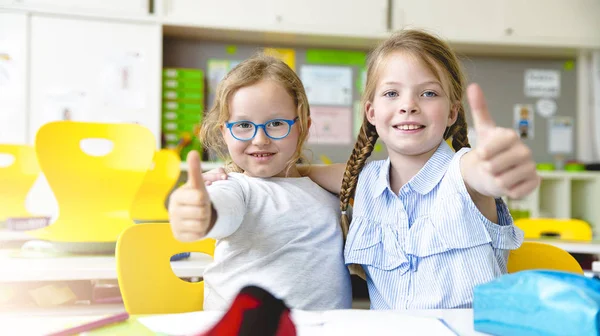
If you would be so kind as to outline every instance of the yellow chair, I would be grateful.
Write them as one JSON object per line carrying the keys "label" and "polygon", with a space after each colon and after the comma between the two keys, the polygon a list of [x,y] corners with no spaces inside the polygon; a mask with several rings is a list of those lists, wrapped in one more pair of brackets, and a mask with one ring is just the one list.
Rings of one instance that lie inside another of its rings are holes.
{"label": "yellow chair", "polygon": [[149,223],[145,224],[138,224],[128,228],[121,234],[117,243],[116,253],[118,281],[125,307],[130,314],[150,314],[179,313],[203,310],[204,288],[204,282],[192,283],[180,279],[173,273],[170,262],[170,257],[178,253],[191,251],[214,255],[215,243],[214,239],[206,239],[191,243],[182,243],[174,238],[169,224],[161,223]]}
{"label": "yellow chair", "polygon": [[0,154],[4,154],[12,156],[13,162],[7,166],[0,166],[0,222],[5,220],[9,217],[27,217],[32,215],[25,208],[25,203],[27,195],[39,175],[40,171],[33,146],[24,145],[0,144]]}
{"label": "yellow chair", "polygon": [[134,201],[131,212],[131,216],[135,220],[146,222],[164,222],[168,221],[168,212],[165,205],[165,200],[176,183],[180,174],[181,161],[178,155],[172,150],[163,149],[155,153],[152,166],[147,173]]}
{"label": "yellow chair", "polygon": [[[92,242],[115,243],[120,233],[126,228],[134,224],[130,214],[131,205],[152,162],[155,150],[155,139],[150,130],[143,126],[130,123],[117,124],[58,121],[43,125],[36,134],[35,145],[39,164],[58,203],[59,213],[55,222],[44,228],[28,232],[36,238],[57,242],[66,242],[87,243]],[[81,148],[82,140],[109,140],[112,144],[109,154],[99,153],[86,154]]]}
{"label": "yellow chair", "polygon": [[552,245],[538,242],[524,242],[519,249],[510,251],[507,267],[508,273],[513,273],[524,270],[543,269],[555,270],[571,272],[583,275],[583,271],[576,259],[563,249]]}
{"label": "yellow chair", "polygon": [[585,221],[577,219],[565,219],[543,218],[522,218],[515,221],[515,225],[523,230],[525,235],[525,239],[539,239],[548,238],[549,235],[555,239],[568,240],[592,241],[592,230],[590,225]]}

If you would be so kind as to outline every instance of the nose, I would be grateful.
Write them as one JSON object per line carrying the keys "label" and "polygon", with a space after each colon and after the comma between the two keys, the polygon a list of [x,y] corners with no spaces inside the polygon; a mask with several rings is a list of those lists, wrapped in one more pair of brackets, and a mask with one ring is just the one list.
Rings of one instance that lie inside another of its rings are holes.
{"label": "nose", "polygon": [[418,106],[415,100],[411,95],[407,95],[407,96],[403,98],[400,102],[400,112],[403,113],[416,113],[419,111]]}
{"label": "nose", "polygon": [[267,145],[270,143],[271,139],[267,136],[264,128],[263,127],[259,127],[255,136],[252,140],[252,143],[257,146],[262,146]]}

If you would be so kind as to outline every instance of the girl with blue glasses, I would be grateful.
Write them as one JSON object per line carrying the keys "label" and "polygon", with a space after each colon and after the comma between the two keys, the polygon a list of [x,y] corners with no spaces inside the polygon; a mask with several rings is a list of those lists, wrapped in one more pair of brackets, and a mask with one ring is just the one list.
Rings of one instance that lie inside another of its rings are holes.
{"label": "girl with blue glasses", "polygon": [[307,177],[301,177],[295,165],[302,157],[303,147],[309,134],[310,120],[309,106],[304,88],[299,78],[285,63],[273,57],[259,55],[241,63],[226,76],[217,88],[215,103],[203,122],[200,138],[205,146],[218,152],[229,164],[230,172],[228,179],[206,186],[202,178],[198,152],[192,151],[188,156],[188,182],[172,194],[169,205],[170,221],[175,237],[182,241],[193,241],[209,237],[217,240],[214,261],[204,272],[205,291],[204,310],[226,310],[241,289],[250,284],[262,287],[283,300],[292,308],[313,310],[346,309],[351,307],[351,294],[350,275],[343,259],[343,239],[336,196],[323,189]]}

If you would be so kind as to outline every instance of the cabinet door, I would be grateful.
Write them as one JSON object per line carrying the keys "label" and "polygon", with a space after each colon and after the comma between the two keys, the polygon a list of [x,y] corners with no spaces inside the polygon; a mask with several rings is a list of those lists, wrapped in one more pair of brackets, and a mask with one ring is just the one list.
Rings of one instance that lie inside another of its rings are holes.
{"label": "cabinet door", "polygon": [[491,0],[462,0],[458,1],[436,0],[393,0],[392,7],[392,20],[394,29],[415,28],[424,29],[436,34],[445,39],[455,42],[491,42],[496,41],[504,34],[503,21],[503,1]]}
{"label": "cabinet door", "polygon": [[27,54],[26,50],[28,19],[26,14],[22,13],[0,12],[0,143],[26,143],[27,120],[26,101]]}
{"label": "cabinet door", "polygon": [[163,12],[166,23],[175,24],[187,24],[197,26],[234,29],[263,30],[272,29],[276,19],[273,10],[273,5],[279,0],[223,0],[219,1],[209,0],[163,0],[164,7]]}
{"label": "cabinet door", "polygon": [[381,36],[387,32],[388,0],[358,0],[354,1],[338,0],[280,0],[275,2],[276,16],[278,24],[278,30],[297,33],[313,33],[327,35],[364,36]]}
{"label": "cabinet door", "polygon": [[575,45],[600,47],[600,0],[529,0],[525,1],[519,0],[506,0],[505,22],[506,28],[511,30],[513,38],[517,40],[534,41],[542,44]]}
{"label": "cabinet door", "polygon": [[30,62],[30,116],[29,135],[32,142],[39,127],[49,121],[62,119],[107,122],[137,122],[150,128],[157,138],[157,145],[159,144],[161,87],[161,48],[162,34],[160,26],[156,24],[109,22],[103,21],[41,16],[35,15],[31,16]]}
{"label": "cabinet door", "polygon": [[145,15],[149,14],[149,0],[2,0],[2,1],[20,8],[54,11],[69,13],[78,12],[84,12],[92,14],[100,14],[131,15]]}

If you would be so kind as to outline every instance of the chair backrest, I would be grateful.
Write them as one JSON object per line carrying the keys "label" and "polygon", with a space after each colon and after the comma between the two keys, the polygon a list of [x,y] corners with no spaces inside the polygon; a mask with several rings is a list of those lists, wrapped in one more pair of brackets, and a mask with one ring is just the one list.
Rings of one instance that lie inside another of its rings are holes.
{"label": "chair backrest", "polygon": [[131,211],[131,215],[134,220],[147,221],[168,221],[168,213],[165,203],[167,197],[177,181],[180,174],[181,161],[178,155],[172,150],[163,149],[155,153],[152,166],[147,173],[141,186],[135,198]]}
{"label": "chair backrest", "polygon": [[26,197],[39,175],[40,171],[35,152],[33,147],[28,145],[0,144],[0,154],[6,155],[11,157],[12,162],[7,165],[0,165],[0,222],[5,220],[9,217],[26,217],[31,215],[27,210],[25,206]]}
{"label": "chair backrest", "polygon": [[564,250],[558,247],[548,244],[537,242],[524,242],[519,249],[510,251],[507,267],[508,273],[514,273],[519,271],[528,270],[545,269],[571,272],[579,274],[583,274],[582,268],[574,257]]}
{"label": "chair backrest", "polygon": [[[35,146],[39,164],[57,201],[59,213],[55,222],[45,228],[29,232],[35,237],[52,241],[81,242],[115,242],[124,228],[134,224],[130,214],[131,205],[152,162],[155,150],[155,138],[149,129],[140,125],[129,123],[96,123],[64,121],[46,123],[38,130],[35,140]],[[95,152],[88,154],[81,147],[89,148],[90,140]]]}
{"label": "chair backrest", "polygon": [[214,256],[215,241],[211,239],[206,239],[191,243],[182,243],[174,238],[169,224],[161,223],[148,223],[146,224],[138,224],[128,228],[122,233],[117,242],[116,253],[118,281],[125,307],[130,314],[156,314],[179,313],[203,310],[204,288],[204,282],[193,283],[182,280],[175,275],[171,267],[170,257],[178,253],[187,252],[199,252]]}
{"label": "chair backrest", "polygon": [[523,230],[526,239],[539,239],[550,236],[556,239],[571,240],[575,240],[592,241],[592,230],[590,225],[585,221],[577,219],[565,219],[543,218],[522,218],[515,221],[515,225]]}

